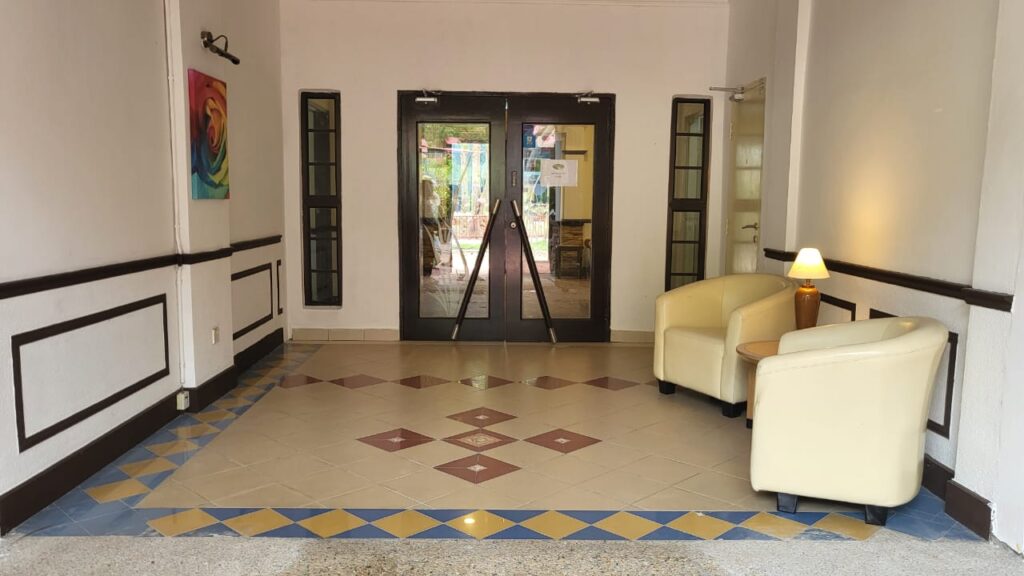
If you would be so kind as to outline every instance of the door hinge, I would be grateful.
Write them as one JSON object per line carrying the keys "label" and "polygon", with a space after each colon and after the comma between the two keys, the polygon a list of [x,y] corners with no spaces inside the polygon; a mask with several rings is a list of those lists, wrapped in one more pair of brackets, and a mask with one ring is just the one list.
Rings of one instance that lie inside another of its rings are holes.
{"label": "door hinge", "polygon": [[729,130],[729,139],[733,141],[735,128],[735,123],[732,121],[730,121]]}
{"label": "door hinge", "polygon": [[512,171],[511,176],[511,186],[514,190],[517,187],[518,183],[518,172],[516,171]]}

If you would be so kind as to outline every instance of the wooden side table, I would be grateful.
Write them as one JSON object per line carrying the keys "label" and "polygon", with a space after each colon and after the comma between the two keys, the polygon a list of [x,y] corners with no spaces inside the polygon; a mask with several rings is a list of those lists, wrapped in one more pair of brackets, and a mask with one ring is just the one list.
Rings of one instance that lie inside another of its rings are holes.
{"label": "wooden side table", "polygon": [[748,378],[746,424],[748,428],[752,428],[754,415],[754,404],[756,381],[756,372],[759,361],[765,358],[779,354],[778,353],[779,340],[774,340],[770,341],[758,341],[741,344],[736,349],[738,355],[747,361],[749,367]]}

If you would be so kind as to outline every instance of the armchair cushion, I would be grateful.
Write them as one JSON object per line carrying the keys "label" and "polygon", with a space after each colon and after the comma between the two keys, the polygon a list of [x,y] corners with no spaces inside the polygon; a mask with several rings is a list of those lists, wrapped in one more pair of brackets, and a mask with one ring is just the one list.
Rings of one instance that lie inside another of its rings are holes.
{"label": "armchair cushion", "polygon": [[718,396],[721,388],[722,364],[725,348],[725,330],[721,328],[687,328],[677,327],[667,329],[664,335],[666,348],[672,352],[665,356],[665,380],[676,383],[686,382],[690,388],[707,395]]}

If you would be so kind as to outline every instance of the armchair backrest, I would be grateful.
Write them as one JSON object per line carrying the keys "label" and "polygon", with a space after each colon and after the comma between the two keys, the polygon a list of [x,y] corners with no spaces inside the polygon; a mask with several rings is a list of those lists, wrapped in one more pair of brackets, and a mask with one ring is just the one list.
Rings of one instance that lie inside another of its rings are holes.
{"label": "armchair backrest", "polygon": [[722,313],[721,327],[728,326],[733,312],[739,308],[767,297],[790,287],[790,283],[785,277],[769,274],[739,274],[721,277],[723,284],[721,315]]}

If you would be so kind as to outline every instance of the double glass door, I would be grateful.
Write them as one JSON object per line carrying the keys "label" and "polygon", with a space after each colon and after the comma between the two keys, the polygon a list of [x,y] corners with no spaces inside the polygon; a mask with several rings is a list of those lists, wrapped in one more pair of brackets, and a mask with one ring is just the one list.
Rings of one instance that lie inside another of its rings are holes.
{"label": "double glass door", "polygon": [[[532,279],[524,246],[529,245],[553,326],[560,341],[607,341],[609,337],[610,231],[613,96],[442,93],[435,95],[400,93],[400,166],[401,326],[403,339],[444,340],[451,337],[465,294],[472,293],[457,337],[461,340],[547,341],[548,337],[538,291]],[[522,227],[513,216],[517,209],[521,215]]]}

